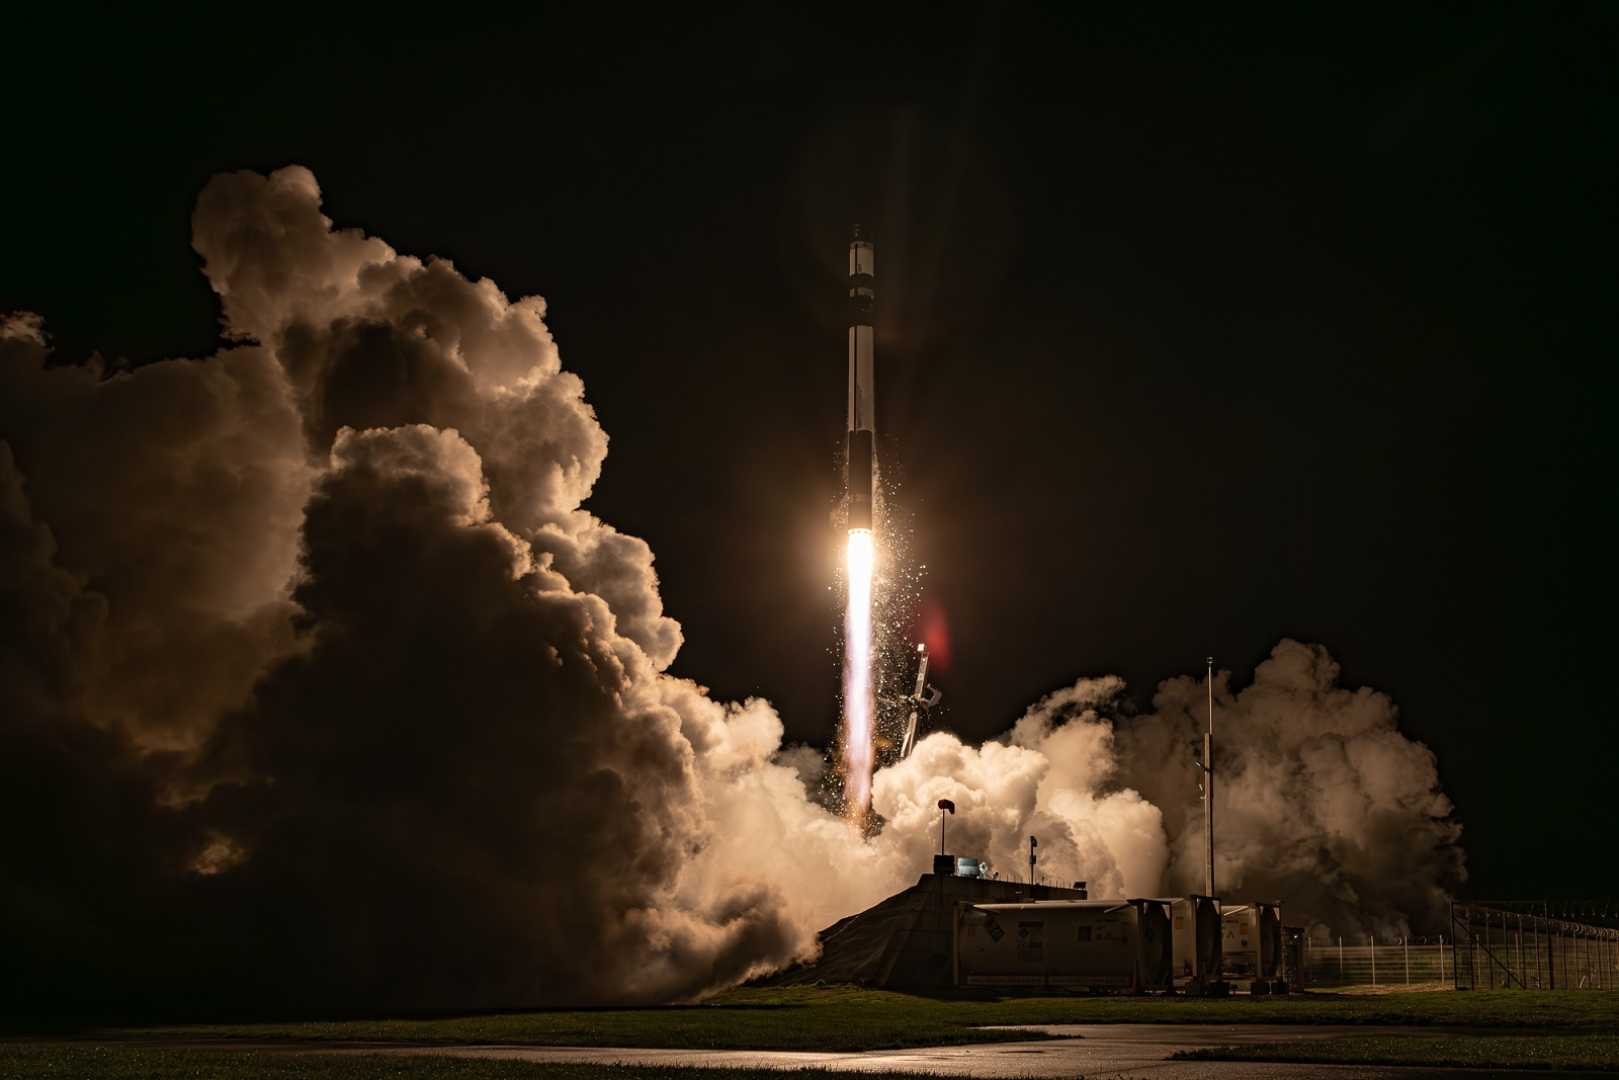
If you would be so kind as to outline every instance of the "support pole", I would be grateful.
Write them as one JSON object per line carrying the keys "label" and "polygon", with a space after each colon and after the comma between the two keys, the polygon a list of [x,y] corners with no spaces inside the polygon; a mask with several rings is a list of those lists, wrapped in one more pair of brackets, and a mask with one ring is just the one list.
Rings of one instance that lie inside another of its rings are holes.
{"label": "support pole", "polygon": [[1551,923],[1549,917],[1549,906],[1543,901],[1543,906],[1542,916],[1546,923],[1547,935],[1547,981],[1549,989],[1556,989],[1556,929]]}
{"label": "support pole", "polygon": [[1544,983],[1541,972],[1541,963],[1543,928],[1539,918],[1531,914],[1531,926],[1532,948],[1535,960],[1535,989],[1543,989]]}
{"label": "support pole", "polygon": [[1519,926],[1517,926],[1517,954],[1519,954],[1519,990],[1524,988],[1529,985],[1523,981],[1523,913],[1519,911]]}
{"label": "support pole", "polygon": [[1213,747],[1214,721],[1212,694],[1212,655],[1207,660],[1207,731],[1204,738],[1202,762],[1204,774],[1204,793],[1206,836],[1206,869],[1205,894],[1211,897],[1216,897],[1215,885],[1214,802],[1214,770]]}

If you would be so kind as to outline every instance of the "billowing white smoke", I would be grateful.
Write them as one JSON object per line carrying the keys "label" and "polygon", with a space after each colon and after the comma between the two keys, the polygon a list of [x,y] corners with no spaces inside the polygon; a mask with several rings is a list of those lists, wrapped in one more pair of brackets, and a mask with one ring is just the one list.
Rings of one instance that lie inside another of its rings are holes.
{"label": "billowing white smoke", "polygon": [[[111,376],[94,366],[50,366],[39,319],[13,315],[0,328],[0,838],[14,858],[0,890],[0,915],[25,943],[11,988],[35,1001],[96,993],[177,994],[217,976],[257,998],[457,1005],[667,999],[699,994],[812,954],[815,930],[915,880],[936,845],[939,798],[955,801],[950,846],[1020,878],[1027,835],[1039,835],[1044,881],[1088,880],[1094,895],[1149,894],[1194,883],[1196,790],[1186,761],[1202,692],[1188,679],[1163,684],[1154,714],[1118,721],[1119,680],[1084,680],[1037,703],[1004,740],[974,747],[937,733],[873,780],[873,807],[887,824],[864,842],[806,793],[816,755],[781,749],[782,722],[765,701],[726,704],[667,672],[682,637],[662,608],[650,549],[583,510],[608,448],[579,379],[563,370],[538,297],[514,301],[442,260],[419,261],[323,218],[313,175],[291,168],[217,177],[200,196],[193,233],[234,345],[205,360],[168,360]],[[1229,773],[1222,788],[1222,880],[1334,905],[1324,915],[1391,920],[1422,913],[1460,873],[1455,831],[1426,750],[1397,734],[1387,698],[1337,689],[1325,654],[1286,641],[1239,696],[1218,688]]]}
{"label": "billowing white smoke", "polygon": [[[1388,695],[1366,688],[1353,690],[1337,686],[1340,669],[1323,648],[1290,641],[1281,642],[1255,671],[1253,684],[1233,694],[1227,673],[1218,673],[1215,684],[1217,888],[1228,895],[1286,898],[1296,914],[1348,932],[1404,933],[1413,920],[1432,926],[1452,890],[1466,878],[1458,825],[1452,818],[1452,803],[1441,791],[1433,752],[1398,732],[1398,710]],[[1171,849],[1170,886],[1188,891],[1202,882],[1201,809],[1197,801],[1192,749],[1205,724],[1206,683],[1182,676],[1159,685],[1152,713],[1120,725],[1119,773],[1162,809]]]}
{"label": "billowing white smoke", "polygon": [[[821,927],[912,882],[937,849],[941,798],[957,806],[947,825],[950,851],[985,858],[1003,879],[1025,880],[1029,835],[1039,838],[1037,878],[1051,885],[1085,881],[1093,897],[1151,896],[1202,891],[1202,810],[1194,760],[1207,715],[1203,680],[1184,676],[1161,683],[1151,713],[1134,714],[1125,701],[1122,679],[1083,679],[1038,701],[1001,739],[973,747],[942,731],[921,739],[911,757],[875,774],[872,807],[886,821],[882,831],[862,844],[802,794],[804,775],[813,783],[814,756],[772,753],[780,724],[763,701],[730,710],[724,738],[732,783],[709,785],[719,820],[737,823],[694,863],[692,879],[713,883],[752,863],[781,885],[797,919]],[[1354,931],[1400,932],[1438,917],[1450,890],[1464,879],[1458,827],[1439,788],[1433,753],[1397,732],[1395,707],[1385,694],[1337,687],[1338,668],[1321,648],[1286,640],[1257,668],[1252,685],[1233,695],[1225,672],[1216,679],[1218,886],[1226,898],[1285,899],[1289,919]],[[740,769],[732,749],[744,734],[754,759]],[[702,698],[717,718],[726,711]]]}

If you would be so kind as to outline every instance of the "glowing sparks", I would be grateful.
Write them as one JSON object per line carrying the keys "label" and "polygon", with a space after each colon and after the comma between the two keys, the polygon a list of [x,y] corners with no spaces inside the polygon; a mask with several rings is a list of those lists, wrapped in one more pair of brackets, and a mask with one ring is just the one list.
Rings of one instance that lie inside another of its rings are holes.
{"label": "glowing sparks", "polygon": [[872,587],[875,558],[874,538],[871,531],[860,529],[849,531],[847,551],[847,605],[845,617],[844,710],[843,750],[845,781],[845,808],[852,821],[863,822],[870,805],[875,705],[873,679]]}

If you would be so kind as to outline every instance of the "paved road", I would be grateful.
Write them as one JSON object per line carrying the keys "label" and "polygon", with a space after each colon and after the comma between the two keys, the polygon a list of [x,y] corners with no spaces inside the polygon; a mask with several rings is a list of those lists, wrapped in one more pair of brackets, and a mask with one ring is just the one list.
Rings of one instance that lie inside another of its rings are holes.
{"label": "paved road", "polygon": [[1485,1071],[1227,1062],[1177,1062],[1165,1060],[1177,1050],[1239,1043],[1328,1038],[1345,1034],[1396,1034],[1417,1039],[1442,1033],[1428,1029],[1371,1026],[1105,1024],[1018,1028],[1061,1036],[1051,1040],[865,1052],[814,1052],[738,1050],[706,1051],[695,1050],[494,1045],[301,1045],[297,1051],[400,1055],[431,1055],[547,1062],[781,1069],[819,1068],[861,1072],[907,1072],[997,1078],[1027,1077],[1114,1078],[1125,1080],[1281,1080],[1318,1077],[1327,1080],[1414,1080],[1498,1076],[1500,1071]]}

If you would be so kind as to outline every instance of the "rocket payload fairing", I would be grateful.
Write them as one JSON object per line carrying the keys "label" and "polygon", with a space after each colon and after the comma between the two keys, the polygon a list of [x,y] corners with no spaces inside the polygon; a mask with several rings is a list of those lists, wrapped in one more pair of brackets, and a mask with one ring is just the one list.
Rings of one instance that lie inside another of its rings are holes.
{"label": "rocket payload fairing", "polygon": [[873,530],[875,484],[875,392],[873,315],[874,309],[874,247],[857,225],[849,249],[849,361],[847,435],[848,530]]}

